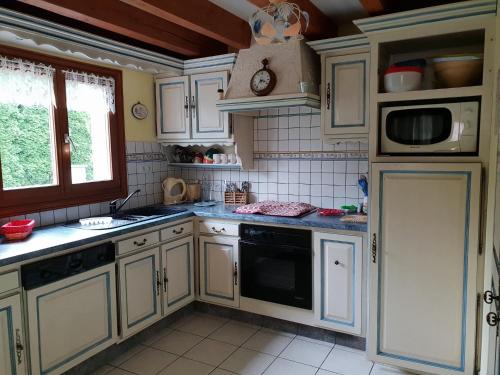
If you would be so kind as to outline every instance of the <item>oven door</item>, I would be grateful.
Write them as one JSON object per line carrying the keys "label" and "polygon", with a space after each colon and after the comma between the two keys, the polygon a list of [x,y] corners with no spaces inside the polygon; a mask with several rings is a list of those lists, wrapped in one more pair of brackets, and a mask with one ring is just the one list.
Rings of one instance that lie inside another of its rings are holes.
{"label": "oven door", "polygon": [[383,107],[381,110],[381,128],[380,151],[383,154],[414,153],[452,153],[460,152],[460,141],[461,125],[459,121],[460,117],[460,103],[448,103],[444,104],[437,104],[401,107]]}
{"label": "oven door", "polygon": [[312,310],[312,254],[310,249],[287,246],[270,246],[265,244],[240,240],[241,290],[241,295],[245,297],[277,303]]}

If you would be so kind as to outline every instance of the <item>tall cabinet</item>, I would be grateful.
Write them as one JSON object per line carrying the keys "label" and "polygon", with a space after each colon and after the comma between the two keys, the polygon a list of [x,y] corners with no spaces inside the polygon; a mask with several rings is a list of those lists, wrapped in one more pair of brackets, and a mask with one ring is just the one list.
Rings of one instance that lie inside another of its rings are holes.
{"label": "tall cabinet", "polygon": [[370,271],[370,317],[368,350],[372,360],[433,374],[473,374],[474,368],[476,321],[476,273],[479,239],[479,220],[481,165],[477,163],[373,163],[371,171],[371,213],[370,224],[371,242]]}

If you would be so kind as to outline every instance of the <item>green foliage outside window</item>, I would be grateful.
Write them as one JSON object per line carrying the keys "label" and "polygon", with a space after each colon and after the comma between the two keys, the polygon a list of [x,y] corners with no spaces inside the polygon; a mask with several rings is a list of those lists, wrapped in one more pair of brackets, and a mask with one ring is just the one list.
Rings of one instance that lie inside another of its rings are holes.
{"label": "green foliage outside window", "polygon": [[[3,188],[8,189],[28,186],[49,185],[53,183],[53,176],[51,152],[52,147],[49,121],[49,112],[47,108],[42,106],[25,106],[9,104],[0,104],[0,160],[2,168]],[[91,177],[93,173],[92,169],[90,127],[90,118],[87,112],[70,111],[68,115],[71,132],[71,137],[76,147],[72,152],[72,164],[85,165],[87,177]]]}

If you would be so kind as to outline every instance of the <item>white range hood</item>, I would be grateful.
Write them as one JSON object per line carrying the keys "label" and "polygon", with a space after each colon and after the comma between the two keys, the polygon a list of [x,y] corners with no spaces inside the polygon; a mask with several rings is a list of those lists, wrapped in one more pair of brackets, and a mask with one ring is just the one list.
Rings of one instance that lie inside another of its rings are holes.
{"label": "white range hood", "polygon": [[[255,44],[248,49],[240,50],[238,55],[224,99],[217,102],[217,107],[219,111],[252,115],[257,111],[261,109],[298,106],[304,106],[320,109],[319,85],[320,81],[320,57],[302,40],[280,44],[264,46]],[[276,74],[276,86],[268,96],[255,96],[250,88],[250,82],[254,73],[262,68],[262,59],[266,59],[270,62],[268,67]],[[299,85],[300,81],[308,83],[309,89],[306,93],[300,92]]]}

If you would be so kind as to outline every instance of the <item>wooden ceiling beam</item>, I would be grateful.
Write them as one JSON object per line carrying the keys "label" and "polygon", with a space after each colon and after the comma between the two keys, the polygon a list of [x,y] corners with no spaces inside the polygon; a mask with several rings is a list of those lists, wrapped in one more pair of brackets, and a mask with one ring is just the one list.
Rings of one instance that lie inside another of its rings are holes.
{"label": "wooden ceiling beam", "polygon": [[204,35],[199,34],[144,12],[140,12],[135,8],[116,0],[87,0],[83,1],[65,0],[19,0],[20,2],[34,6],[59,15],[67,17],[146,43],[189,57],[197,57],[225,53],[228,48],[222,44]]}
{"label": "wooden ceiling beam", "polygon": [[141,10],[183,27],[207,36],[225,44],[230,47],[240,49],[249,47],[251,39],[251,35],[250,28],[247,22],[206,0],[182,0],[177,1],[167,0],[121,0],[122,2]]}
{"label": "wooden ceiling beam", "polygon": [[383,13],[386,9],[386,7],[385,0],[360,0],[360,2],[364,9],[371,15],[375,15]]}
{"label": "wooden ceiling beam", "polygon": [[[309,40],[314,40],[335,37],[337,34],[337,25],[327,16],[323,13],[309,0],[286,0],[295,3],[299,6],[302,11],[306,11],[310,17],[310,22],[308,28],[304,34]],[[269,0],[247,0],[251,3],[260,8],[269,4]]]}

